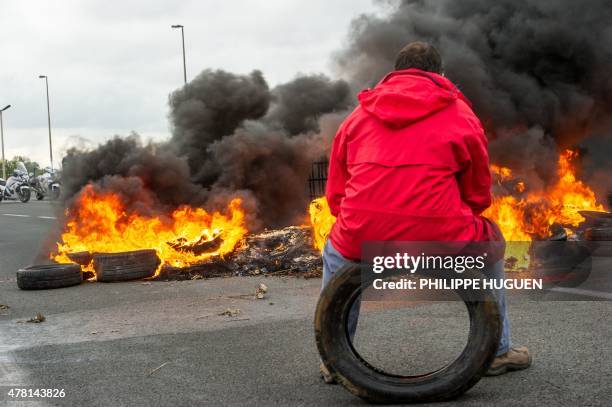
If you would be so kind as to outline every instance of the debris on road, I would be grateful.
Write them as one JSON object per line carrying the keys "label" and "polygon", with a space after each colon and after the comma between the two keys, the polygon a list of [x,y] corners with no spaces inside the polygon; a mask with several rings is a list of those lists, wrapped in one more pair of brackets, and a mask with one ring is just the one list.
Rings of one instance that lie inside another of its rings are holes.
{"label": "debris on road", "polygon": [[18,323],[41,323],[45,321],[46,320],[45,316],[40,313],[37,313],[37,315],[27,320],[20,320],[16,322]]}
{"label": "debris on road", "polygon": [[225,297],[232,299],[251,299],[253,298],[253,294],[238,294],[236,295],[228,295]]}
{"label": "debris on road", "polygon": [[237,274],[255,275],[286,271],[297,273],[309,272],[321,266],[321,259],[320,254],[314,247],[312,241],[311,230],[309,226],[292,226],[277,230],[268,230],[261,233],[247,236],[245,240],[245,245],[237,249],[233,256],[232,261],[233,268]]}
{"label": "debris on road", "polygon": [[292,226],[281,229],[275,230],[266,230],[260,233],[247,235],[241,244],[231,253],[222,257],[212,257],[199,264],[183,268],[164,266],[155,280],[194,280],[202,278],[232,275],[246,276],[263,275],[284,275],[288,274],[307,277],[320,276],[322,264],[320,252],[314,248],[312,241],[311,230],[309,226]]}
{"label": "debris on road", "polygon": [[240,318],[228,319],[223,322],[228,322],[243,321],[250,320],[250,318],[248,317],[244,318]]}
{"label": "debris on road", "polygon": [[[0,304],[0,311],[6,311],[10,309],[10,307],[9,306],[4,304]],[[7,316],[10,314],[6,313],[0,313],[0,316]]]}
{"label": "debris on road", "polygon": [[152,375],[159,370],[169,363],[170,362],[164,362],[163,364],[148,372],[147,376],[151,376]]}
{"label": "debris on road", "polygon": [[226,310],[218,314],[220,316],[226,316],[233,317],[238,316],[241,312],[242,311],[238,308],[227,308]]}
{"label": "debris on road", "polygon": [[257,288],[256,291],[256,298],[259,299],[264,299],[266,294],[268,290],[268,288],[265,284],[261,283],[260,283]]}
{"label": "debris on road", "polygon": [[[103,334],[106,332],[104,331],[93,331],[89,333],[91,334],[89,335],[94,335]],[[114,329],[109,331],[111,333],[116,333],[121,332],[117,329]]]}

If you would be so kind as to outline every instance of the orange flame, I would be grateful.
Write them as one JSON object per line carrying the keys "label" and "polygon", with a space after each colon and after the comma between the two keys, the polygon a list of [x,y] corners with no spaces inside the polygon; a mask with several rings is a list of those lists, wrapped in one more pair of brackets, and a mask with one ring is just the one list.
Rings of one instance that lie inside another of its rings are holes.
{"label": "orange flame", "polygon": [[[97,193],[91,185],[86,185],[73,209],[66,209],[67,220],[56,252],[51,254],[51,258],[57,262],[72,263],[67,254],[86,251],[91,253],[100,252],[108,253],[147,249],[155,249],[161,261],[160,267],[166,265],[177,267],[185,267],[201,262],[214,256],[222,256],[233,251],[247,232],[245,224],[245,214],[242,208],[240,199],[233,199],[228,205],[228,215],[217,212],[209,213],[201,208],[182,206],[166,216],[144,216],[134,213],[128,213],[119,196],[111,192]],[[210,251],[198,254],[181,249],[193,244],[211,241],[219,237],[219,244],[212,247]],[[181,248],[173,247],[168,243],[181,242]]]}
{"label": "orange flame", "polygon": [[504,181],[511,178],[512,176],[512,172],[510,168],[496,165],[491,163],[490,168],[490,169],[492,173],[498,175],[501,181]]}
{"label": "orange flame", "polygon": [[559,212],[556,217],[556,222],[563,225],[576,226],[583,222],[585,218],[577,212],[581,210],[604,211],[603,205],[597,203],[595,193],[586,185],[581,181],[576,179],[575,171],[572,163],[578,156],[578,152],[571,150],[567,150],[560,156],[559,163],[559,179],[555,187],[551,192],[550,197],[553,206],[560,208]]}
{"label": "orange flame", "polygon": [[309,210],[311,224],[313,227],[313,242],[315,247],[322,252],[327,238],[336,219],[331,213],[328,203],[325,197],[321,197],[314,200],[310,203]]}
{"label": "orange flame", "polygon": [[[531,241],[534,236],[544,238],[550,235],[550,227],[554,222],[567,227],[576,227],[586,219],[578,213],[582,210],[603,211],[604,207],[598,203],[594,192],[581,181],[577,180],[574,167],[578,152],[567,149],[560,155],[558,163],[558,177],[556,183],[550,187],[543,190],[529,192],[526,197],[518,198],[511,195],[495,197],[491,206],[483,215],[495,221],[508,241]],[[511,179],[513,174],[508,168],[505,173],[501,174],[502,180]],[[527,186],[521,180],[515,188],[519,192],[523,192]],[[500,175],[495,170],[492,165],[492,173]]]}
{"label": "orange flame", "polygon": [[[550,235],[550,227],[554,222],[566,227],[575,227],[585,220],[577,211],[583,210],[604,211],[603,205],[597,203],[595,193],[581,181],[577,180],[574,166],[578,153],[573,150],[565,150],[559,157],[557,182],[548,189],[530,192],[523,197],[508,195],[494,197],[492,205],[482,214],[498,224],[506,240],[510,242],[529,242],[535,237],[544,238]],[[329,211],[326,199],[322,197],[313,201],[309,207],[313,229],[315,247],[321,250],[335,220]],[[519,267],[524,266],[528,261],[528,245],[518,243],[511,246],[511,252],[506,255],[517,257]],[[493,164],[490,171],[502,182],[514,179],[511,169]],[[514,187],[514,192],[523,193],[527,186],[523,181],[519,181]]]}

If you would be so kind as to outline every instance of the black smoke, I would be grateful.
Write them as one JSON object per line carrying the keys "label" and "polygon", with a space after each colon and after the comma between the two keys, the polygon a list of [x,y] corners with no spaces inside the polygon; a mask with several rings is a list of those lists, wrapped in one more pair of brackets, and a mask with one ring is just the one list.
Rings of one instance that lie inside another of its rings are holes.
{"label": "black smoke", "polygon": [[[612,16],[612,3],[605,0],[574,1],[570,0],[405,0],[396,3],[391,12],[382,16],[363,15],[352,22],[348,48],[338,54],[337,62],[342,72],[349,77],[355,89],[371,86],[392,69],[395,55],[406,43],[417,40],[431,42],[439,48],[444,60],[445,73],[471,100],[491,139],[492,158],[498,163],[538,174],[542,182],[548,182],[559,148],[571,147],[584,141],[596,129],[600,130],[612,112],[612,80],[609,73],[612,66],[612,53],[609,48],[612,38],[610,23]],[[608,157],[599,162],[611,168],[611,161]],[[605,132],[610,133],[612,128],[606,125]]]}
{"label": "black smoke", "polygon": [[323,114],[345,109],[352,105],[353,101],[352,94],[348,83],[341,81],[333,81],[323,75],[300,76],[293,81],[277,86],[272,93],[274,102],[273,107],[267,116],[267,121],[286,131],[291,135],[295,135],[310,132],[319,132],[318,118]]}
{"label": "black smoke", "polygon": [[208,146],[215,141],[230,135],[247,119],[258,119],[267,113],[270,104],[271,94],[261,72],[255,71],[245,76],[236,75],[223,71],[206,70],[182,88],[172,93],[169,98],[170,113],[169,117],[173,128],[170,144],[179,156],[183,156],[187,158],[195,182],[206,185],[212,183],[219,175],[221,168],[211,166]]}
{"label": "black smoke", "polygon": [[[342,118],[355,102],[354,92],[372,86],[391,70],[397,52],[407,43],[415,40],[428,41],[436,45],[443,54],[445,73],[470,98],[489,135],[492,160],[522,172],[532,187],[543,186],[555,178],[555,163],[560,149],[580,145],[583,149],[584,176],[598,182],[609,183],[612,170],[608,140],[612,130],[612,80],[608,74],[612,65],[612,53],[607,47],[612,41],[612,3],[604,0],[578,2],[567,0],[405,0],[383,3],[392,5],[383,16],[363,15],[352,22],[346,47],[335,55],[339,71],[346,80],[334,80],[321,75],[298,76],[294,80],[270,89],[261,72],[239,75],[217,70],[206,70],[169,96],[171,135],[166,143],[144,143],[135,135],[125,138],[116,137],[93,150],[71,150],[64,160],[63,177],[69,199],[88,182],[129,195],[126,191],[146,190],[152,197],[140,198],[140,193],[133,194],[134,207],[146,207],[141,201],[166,210],[182,203],[214,208],[223,206],[231,196],[241,195],[249,209],[252,227],[276,227],[299,221],[307,204],[307,179],[311,162],[324,154]],[[120,187],[122,178],[130,185]]]}
{"label": "black smoke", "polygon": [[[127,137],[116,136],[92,150],[69,149],[62,162],[62,186],[65,198],[70,198],[78,193],[84,185],[91,181],[98,181],[112,191],[133,190],[134,182],[128,178],[138,178],[138,182],[142,187],[155,192],[157,206],[161,211],[172,208],[184,203],[203,204],[206,200],[207,196],[204,189],[190,181],[190,172],[186,160],[182,159],[171,152],[164,146],[151,143],[144,145],[137,133],[133,133]],[[128,179],[126,189],[118,186],[122,178]]]}
{"label": "black smoke", "polygon": [[63,177],[66,197],[70,200],[87,183],[93,182],[98,190],[110,190],[119,194],[131,210],[166,212],[182,204],[201,206],[211,209],[221,209],[233,197],[241,197],[247,210],[250,229],[283,226],[302,221],[308,201],[307,182],[312,162],[323,156],[338,124],[340,115],[350,104],[350,86],[345,82],[332,80],[322,75],[300,76],[271,90],[259,70],[247,75],[237,75],[223,71],[205,70],[193,80],[169,96],[171,136],[167,142],[144,144],[136,133],[124,138],[117,136],[92,150],[70,149],[63,161]]}

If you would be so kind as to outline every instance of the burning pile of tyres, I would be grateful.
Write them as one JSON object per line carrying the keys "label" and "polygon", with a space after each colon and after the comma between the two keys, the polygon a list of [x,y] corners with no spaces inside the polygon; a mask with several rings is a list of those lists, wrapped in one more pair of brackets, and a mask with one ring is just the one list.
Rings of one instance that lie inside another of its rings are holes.
{"label": "burning pile of tyres", "polygon": [[[141,179],[112,178],[99,184],[87,183],[69,203],[62,217],[62,231],[55,246],[48,255],[55,265],[34,266],[19,271],[17,277],[19,287],[24,289],[57,288],[76,284],[75,264],[80,270],[82,280],[108,282],[142,279],[177,280],[225,275],[251,275],[271,273],[303,273],[306,277],[320,274],[320,252],[335,221],[324,198],[313,199],[309,207],[309,217],[302,215],[302,226],[258,230],[253,225],[253,213],[248,198],[235,197],[223,200],[225,206],[211,211],[193,205],[163,206]],[[577,178],[579,152],[567,149],[559,158],[557,182],[545,189],[531,189],[522,178],[513,176],[511,169],[492,165],[496,194],[492,206],[485,214],[497,222],[507,239],[519,239],[506,250],[506,270],[548,270],[546,277],[550,282],[577,286],[589,278],[591,253],[609,248],[599,243],[612,240],[612,214],[606,212],[591,188]],[[568,242],[561,254],[558,245],[549,250],[540,242]],[[115,191],[117,182],[123,189]],[[561,260],[566,265],[556,267]],[[532,242],[539,242],[534,249]]]}
{"label": "burning pile of tyres", "polygon": [[110,253],[81,251],[67,254],[70,263],[58,263],[29,266],[17,271],[17,286],[25,290],[61,288],[77,285],[85,281],[106,283],[139,280],[160,281],[191,280],[222,276],[294,275],[308,278],[321,276],[321,257],[313,242],[312,233],[310,226],[291,226],[283,229],[271,230],[246,235],[231,252],[222,256],[214,253],[214,245],[220,245],[218,241],[210,245],[200,244],[194,247],[182,246],[181,250],[194,250],[204,258],[195,263],[179,264],[164,261],[157,250],[149,249]]}

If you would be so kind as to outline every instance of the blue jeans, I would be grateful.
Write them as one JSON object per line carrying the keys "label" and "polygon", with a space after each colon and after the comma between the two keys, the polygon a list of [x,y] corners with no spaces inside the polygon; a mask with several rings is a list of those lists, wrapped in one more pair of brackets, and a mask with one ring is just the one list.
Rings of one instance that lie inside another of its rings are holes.
{"label": "blue jeans", "polygon": [[[336,272],[344,265],[351,261],[346,259],[333,247],[329,239],[324,247],[323,256],[323,270],[322,283],[324,288]],[[507,310],[505,295],[505,289],[495,290],[499,312],[500,312],[502,323],[502,332],[499,346],[497,352],[498,356],[507,352],[511,346],[509,320]],[[348,329],[351,339],[353,339],[356,331],[359,316],[360,300],[359,299],[353,305],[348,317]],[[504,279],[504,261],[503,259],[495,263],[488,274],[489,278]]]}

